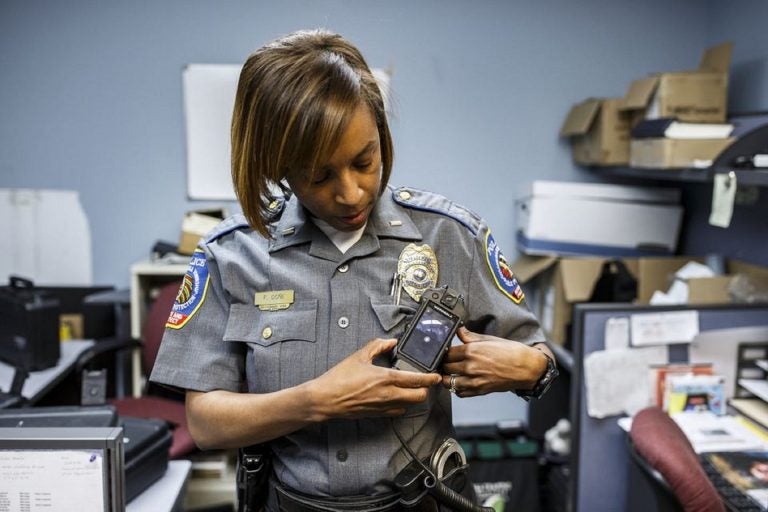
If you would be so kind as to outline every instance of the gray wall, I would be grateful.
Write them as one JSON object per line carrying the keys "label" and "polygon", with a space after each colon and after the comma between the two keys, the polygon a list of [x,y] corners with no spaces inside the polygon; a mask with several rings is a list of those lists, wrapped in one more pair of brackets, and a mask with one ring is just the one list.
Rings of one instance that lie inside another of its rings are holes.
{"label": "gray wall", "polygon": [[[177,0],[157,2],[3,0],[0,11],[0,187],[77,189],[91,224],[95,282],[127,287],[130,263],[146,257],[156,239],[176,241],[183,211],[212,205],[186,200],[181,71],[187,63],[238,63],[265,41],[293,29],[322,26],[342,33],[361,47],[371,65],[394,68],[396,168],[391,182],[436,190],[485,215],[508,256],[514,255],[514,200],[532,179],[590,180],[593,176],[572,166],[567,145],[556,135],[570,104],[589,96],[620,96],[632,79],[656,71],[695,67],[703,47],[720,39],[711,33],[712,19],[723,8],[698,0],[649,0],[523,1],[297,0],[280,2]],[[753,23],[757,34],[761,19],[746,12],[731,17],[732,31]],[[737,51],[751,56],[755,49],[737,46]]]}

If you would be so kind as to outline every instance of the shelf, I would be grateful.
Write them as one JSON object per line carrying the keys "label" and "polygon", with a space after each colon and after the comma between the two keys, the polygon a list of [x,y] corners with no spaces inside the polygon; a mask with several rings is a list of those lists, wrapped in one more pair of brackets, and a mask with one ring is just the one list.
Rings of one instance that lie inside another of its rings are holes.
{"label": "shelf", "polygon": [[747,157],[768,151],[768,123],[757,127],[741,135],[716,158],[711,167],[701,168],[667,169],[624,167],[594,167],[590,169],[606,178],[611,177],[621,177],[635,179],[669,181],[693,183],[712,183],[716,174],[726,174],[734,172],[739,186],[749,186],[768,187],[768,169],[761,168],[755,169],[748,169],[737,167],[737,163]]}
{"label": "shelf", "polygon": [[593,168],[594,172],[601,174],[604,178],[615,177],[622,177],[635,179],[669,181],[692,183],[712,183],[715,174],[734,172],[739,185],[768,187],[768,169],[741,169],[719,168],[695,169],[691,168],[685,169],[658,169],[623,167],[606,167],[604,168]]}

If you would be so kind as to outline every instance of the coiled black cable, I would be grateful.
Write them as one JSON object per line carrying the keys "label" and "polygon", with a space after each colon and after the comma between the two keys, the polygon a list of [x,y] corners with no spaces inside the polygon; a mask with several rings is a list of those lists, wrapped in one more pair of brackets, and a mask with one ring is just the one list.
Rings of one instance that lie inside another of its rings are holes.
{"label": "coiled black cable", "polygon": [[496,512],[492,507],[485,507],[475,504],[464,496],[445,485],[423,461],[415,454],[407,443],[403,438],[395,426],[394,419],[392,419],[392,428],[403,447],[409,455],[424,471],[426,475],[423,479],[424,486],[431,495],[437,499],[440,503],[449,507],[453,510],[468,512]]}

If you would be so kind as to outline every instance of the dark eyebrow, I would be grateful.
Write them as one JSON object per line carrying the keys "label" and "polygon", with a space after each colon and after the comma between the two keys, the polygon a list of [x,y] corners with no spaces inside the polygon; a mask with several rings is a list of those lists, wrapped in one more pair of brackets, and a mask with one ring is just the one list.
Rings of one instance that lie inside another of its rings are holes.
{"label": "dark eyebrow", "polygon": [[355,157],[355,158],[359,158],[374,150],[378,142],[377,140],[371,140]]}

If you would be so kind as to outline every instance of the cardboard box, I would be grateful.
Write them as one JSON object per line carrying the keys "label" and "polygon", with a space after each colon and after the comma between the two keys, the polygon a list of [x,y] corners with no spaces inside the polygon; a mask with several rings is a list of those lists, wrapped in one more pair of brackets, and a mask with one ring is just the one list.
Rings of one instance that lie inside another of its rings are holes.
{"label": "cardboard box", "polygon": [[705,168],[711,166],[713,160],[736,139],[732,138],[718,139],[682,139],[660,138],[644,138],[642,139],[632,139],[630,143],[630,166],[645,168]]}
{"label": "cardboard box", "polygon": [[195,250],[200,239],[204,235],[219,224],[223,218],[227,215],[226,210],[220,209],[213,209],[211,210],[202,210],[186,212],[182,224],[180,239],[178,245],[177,250],[179,254],[191,255]]}
{"label": "cardboard box", "polygon": [[681,121],[711,123],[720,123],[725,121],[727,116],[727,97],[728,75],[733,43],[727,42],[706,50],[697,70],[659,73],[649,77],[633,81],[623,99],[625,109],[632,111],[633,123],[642,118],[653,119],[664,117],[674,117]]}
{"label": "cardboard box", "polygon": [[527,254],[621,256],[660,255],[675,253],[683,212],[679,203],[680,193],[679,189],[545,181],[533,181],[529,195],[516,201],[517,215],[517,241],[519,250]]}
{"label": "cardboard box", "polygon": [[608,166],[626,165],[629,160],[629,150],[630,114],[624,108],[624,100],[617,98],[604,99],[598,98],[590,98],[572,107],[561,128],[560,135],[571,139],[573,161],[583,165]]}
{"label": "cardboard box", "polygon": [[[572,321],[573,304],[589,301],[604,264],[610,258],[585,258],[549,256],[543,257],[522,255],[513,263],[512,269],[528,295],[528,303],[552,341],[561,345],[568,340],[568,328]],[[732,302],[730,290],[737,276],[744,276],[768,289],[768,268],[736,260],[728,260],[726,264],[726,275],[689,280],[689,304],[696,305]],[[676,272],[690,261],[704,262],[703,258],[687,256],[668,257],[628,258],[620,259],[637,281],[637,297],[635,303],[648,304],[655,290],[667,291],[672,284]]]}

